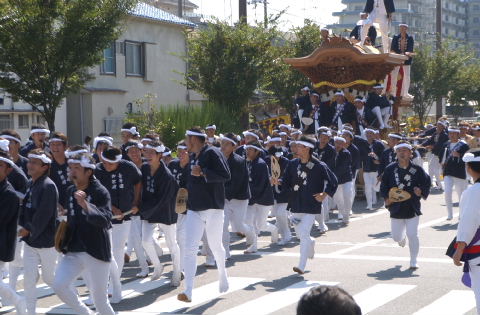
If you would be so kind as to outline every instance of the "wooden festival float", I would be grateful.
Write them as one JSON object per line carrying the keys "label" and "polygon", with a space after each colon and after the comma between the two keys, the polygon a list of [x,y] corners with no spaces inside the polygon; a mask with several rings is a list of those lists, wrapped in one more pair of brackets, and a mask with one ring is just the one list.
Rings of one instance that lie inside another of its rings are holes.
{"label": "wooden festival float", "polygon": [[[320,96],[320,102],[329,102],[333,101],[335,91],[339,90],[343,91],[348,101],[353,102],[354,98],[358,96],[362,97],[366,96],[373,86],[379,83],[387,84],[386,79],[387,75],[397,66],[401,66],[409,57],[394,53],[382,53],[377,49],[372,46],[362,46],[353,43],[348,39],[343,37],[333,36],[326,40],[313,52],[308,56],[300,58],[285,58],[284,61],[302,73],[310,79],[315,90]],[[398,120],[399,106],[411,106],[411,100],[407,100],[397,97],[393,106],[392,125],[397,129],[399,125]],[[401,85],[401,74],[397,85]]]}

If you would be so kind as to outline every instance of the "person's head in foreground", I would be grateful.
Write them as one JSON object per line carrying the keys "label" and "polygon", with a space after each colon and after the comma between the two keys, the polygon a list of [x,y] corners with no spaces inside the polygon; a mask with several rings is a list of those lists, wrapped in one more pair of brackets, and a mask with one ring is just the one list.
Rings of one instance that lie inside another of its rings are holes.
{"label": "person's head in foreground", "polygon": [[297,315],[361,315],[362,313],[360,308],[356,303],[351,295],[341,288],[334,286],[329,286],[321,285],[323,286],[318,286],[311,289],[301,297],[297,306]]}

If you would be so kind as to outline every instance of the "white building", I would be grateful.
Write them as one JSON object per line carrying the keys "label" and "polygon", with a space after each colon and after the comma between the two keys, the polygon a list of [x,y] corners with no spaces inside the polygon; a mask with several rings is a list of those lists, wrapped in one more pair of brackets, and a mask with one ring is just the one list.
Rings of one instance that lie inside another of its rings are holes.
{"label": "white building", "polygon": [[[187,89],[182,83],[187,64],[182,57],[186,52],[185,30],[192,29],[197,25],[189,21],[178,17],[146,3],[139,3],[122,24],[124,32],[104,53],[104,63],[89,69],[95,78],[86,83],[85,87],[78,93],[67,96],[63,106],[56,111],[56,130],[66,133],[71,144],[81,144],[86,136],[94,137],[101,132],[108,132],[113,136],[118,138],[123,120],[128,111],[135,108],[135,101],[143,98],[147,95],[156,95],[155,103],[159,105],[185,104],[201,104],[205,99],[197,93]],[[11,128],[18,131],[24,141],[28,138],[31,125],[43,121],[40,114],[33,111],[31,106],[22,102],[13,102],[9,96],[0,91],[0,129]]]}

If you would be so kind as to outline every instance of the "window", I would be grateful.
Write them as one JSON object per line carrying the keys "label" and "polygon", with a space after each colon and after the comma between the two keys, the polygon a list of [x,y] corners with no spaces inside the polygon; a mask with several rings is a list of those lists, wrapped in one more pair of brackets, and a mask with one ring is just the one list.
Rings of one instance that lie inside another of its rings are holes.
{"label": "window", "polygon": [[478,5],[473,5],[473,10],[477,11],[480,10],[480,6]]}
{"label": "window", "polygon": [[480,18],[477,17],[473,18],[473,22],[476,23],[480,22],[479,21],[479,19]]}
{"label": "window", "polygon": [[473,33],[473,35],[479,35],[480,34],[479,30],[474,30]]}
{"label": "window", "polygon": [[126,42],[125,44],[126,74],[132,76],[144,76],[144,61],[143,46],[141,43],[131,42]]}
{"label": "window", "polygon": [[0,129],[12,129],[12,123],[11,116],[9,115],[0,115]]}
{"label": "window", "polygon": [[116,66],[115,43],[112,43],[110,46],[103,51],[103,58],[104,60],[101,65],[101,74],[115,74],[116,72]]}
{"label": "window", "polygon": [[29,127],[29,115],[22,114],[18,116],[18,127],[24,129],[28,129]]}

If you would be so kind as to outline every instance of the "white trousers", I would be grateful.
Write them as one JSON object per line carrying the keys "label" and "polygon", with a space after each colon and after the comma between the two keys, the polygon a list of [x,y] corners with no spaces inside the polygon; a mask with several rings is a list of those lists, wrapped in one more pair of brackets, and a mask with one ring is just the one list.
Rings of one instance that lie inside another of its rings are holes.
{"label": "white trousers", "polygon": [[358,174],[359,171],[357,170],[355,170],[353,175],[352,186],[352,193],[350,209],[353,209],[353,204],[355,200],[356,194],[356,181]]}
{"label": "white trousers", "polygon": [[469,261],[469,272],[471,279],[471,287],[475,295],[477,314],[479,314],[480,315],[480,265],[479,267],[480,261],[480,257],[475,258]]}
{"label": "white trousers", "polygon": [[23,256],[24,242],[19,240],[21,239],[18,236],[16,242],[15,255],[14,260],[8,263],[9,267],[9,285],[12,289],[16,291],[17,282],[19,275],[20,275],[23,264]]}
{"label": "white trousers", "polygon": [[248,200],[241,200],[234,199],[230,200],[225,200],[224,213],[223,238],[223,244],[226,254],[226,258],[230,258],[230,238],[229,225],[231,224],[233,230],[243,233],[246,237],[247,244],[253,242],[255,237],[253,229],[245,223],[248,204]]}
{"label": "white trousers", "polygon": [[451,218],[453,217],[453,203],[452,199],[453,191],[454,187],[458,196],[459,201],[463,192],[467,189],[468,185],[468,181],[465,179],[461,179],[456,177],[450,176],[444,176],[444,191],[445,199],[447,210],[448,217]]}
{"label": "white trousers", "polygon": [[419,216],[415,216],[414,218],[408,219],[399,219],[391,218],[391,231],[392,237],[394,241],[399,242],[408,237],[408,244],[410,252],[410,266],[416,266],[419,249],[418,227],[419,223]]}
{"label": "white trousers", "polygon": [[185,262],[184,266],[185,276],[185,289],[184,293],[191,298],[197,266],[197,256],[199,244],[203,234],[205,232],[207,237],[209,246],[215,258],[219,275],[219,279],[220,291],[225,292],[228,288],[228,283],[227,274],[225,266],[225,250],[222,242],[224,213],[222,209],[209,209],[202,211],[196,211],[188,210],[186,216],[186,229],[188,233],[185,240]]}
{"label": "white trousers", "polygon": [[57,259],[57,253],[55,248],[35,248],[31,247],[27,244],[24,244],[24,284],[27,313],[30,315],[36,315],[36,306],[37,296],[36,287],[39,277],[39,265],[41,266],[42,272],[42,278],[45,283],[51,287],[54,280],[55,270]]}
{"label": "white trousers", "polygon": [[279,232],[279,233],[282,237],[282,241],[288,241],[292,238],[288,220],[288,213],[287,211],[288,203],[277,203],[276,200],[273,209],[273,213],[276,218],[276,226]]}
{"label": "white trousers", "polygon": [[348,224],[349,219],[352,201],[352,188],[353,184],[351,181],[346,183],[338,185],[337,191],[333,197],[337,205],[338,211],[343,217],[343,222]]}
{"label": "white trousers", "polygon": [[131,223],[129,237],[127,243],[127,254],[131,254],[132,250],[134,250],[137,259],[142,273],[148,274],[148,266],[145,251],[142,245],[142,239],[141,235],[142,227],[142,221],[140,216],[131,216]]}
{"label": "white trousers", "polygon": [[184,271],[185,255],[185,242],[187,234],[186,225],[186,214],[179,214],[178,217],[176,227],[177,242],[179,247],[180,267],[180,271]]}
{"label": "white trousers", "polygon": [[390,41],[388,36],[389,30],[389,24],[386,12],[378,12],[381,10],[375,9],[369,14],[369,16],[362,28],[361,35],[361,43],[363,46],[366,36],[367,38],[369,28],[373,25],[374,22],[378,23],[380,28],[382,41],[383,52],[387,54],[390,50]]}
{"label": "white trousers", "polygon": [[109,273],[110,266],[110,262],[101,261],[84,252],[68,253],[61,259],[57,268],[53,288],[58,297],[66,304],[72,308],[77,314],[84,315],[96,314],[88,308],[79,298],[78,294],[74,288],[73,283],[80,274],[87,275],[89,279],[88,284],[88,288],[92,297],[96,310],[99,314],[106,315],[113,315],[115,314],[108,300],[107,290]]}
{"label": "white trousers", "polygon": [[[21,297],[17,294],[15,290],[5,283],[0,279],[0,296],[4,305],[6,301],[15,305],[19,304],[21,300]],[[0,270],[6,267],[6,263],[2,261],[0,261]]]}
{"label": "white trousers", "polygon": [[113,224],[111,230],[112,258],[110,269],[110,277],[113,299],[115,301],[121,301],[121,276],[124,264],[125,245],[127,241],[130,230],[131,225],[131,221],[124,221],[120,224]]}
{"label": "white trousers", "polygon": [[367,202],[367,208],[373,208],[373,203],[377,202],[376,201],[376,193],[375,188],[377,181],[377,172],[363,172],[364,185],[364,189]]}
{"label": "white trousers", "polygon": [[441,184],[441,176],[440,178],[442,168],[440,164],[439,159],[435,154],[431,154],[431,157],[428,164],[428,172],[433,184],[433,177],[435,177],[437,186],[442,187]]}
{"label": "white trousers", "polygon": [[247,210],[246,220],[246,224],[253,230],[255,235],[252,244],[252,248],[257,249],[257,242],[258,236],[261,231],[266,231],[272,233],[272,236],[278,232],[277,227],[267,222],[268,216],[272,206],[266,206],[255,204],[251,205],[248,205]]}
{"label": "white trousers", "polygon": [[403,76],[402,89],[400,92],[400,96],[404,97],[408,95],[410,84],[410,74],[411,66],[409,65],[405,65],[401,66],[398,66],[394,67],[394,68],[390,74],[391,80],[391,88],[390,90],[392,95],[395,96],[397,95],[397,85],[396,83],[398,79],[398,75],[400,70],[400,67],[403,67]]}
{"label": "white trousers", "polygon": [[323,232],[328,231],[329,227],[325,224],[330,220],[329,214],[331,205],[333,202],[333,198],[329,196],[327,196],[322,202],[322,210],[320,214],[315,215],[315,219],[318,223],[318,229]]}
{"label": "white trousers", "polygon": [[315,220],[315,214],[297,213],[293,213],[292,215],[295,220],[299,220],[300,222],[294,226],[295,231],[297,236],[300,240],[300,258],[298,268],[303,271],[305,270],[307,259],[309,257],[313,258],[314,252],[315,240],[310,236],[311,230]]}

